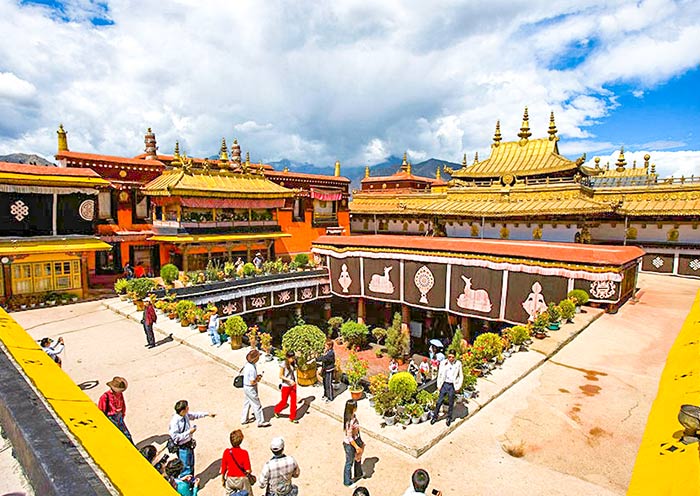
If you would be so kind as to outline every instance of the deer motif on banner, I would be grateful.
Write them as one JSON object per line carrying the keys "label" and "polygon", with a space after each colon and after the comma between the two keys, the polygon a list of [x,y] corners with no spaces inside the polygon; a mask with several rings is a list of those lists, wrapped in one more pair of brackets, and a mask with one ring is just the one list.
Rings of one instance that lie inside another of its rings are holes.
{"label": "deer motif on banner", "polygon": [[373,274],[371,278],[369,285],[369,289],[374,292],[378,293],[389,294],[393,294],[394,290],[394,286],[390,279],[389,274],[393,267],[389,266],[390,267],[384,267],[384,275],[377,274]]}
{"label": "deer motif on banner", "polygon": [[490,312],[492,308],[492,304],[487,291],[483,289],[472,289],[472,285],[471,278],[468,278],[463,275],[461,277],[465,284],[464,292],[458,296],[457,306],[464,309],[485,312]]}

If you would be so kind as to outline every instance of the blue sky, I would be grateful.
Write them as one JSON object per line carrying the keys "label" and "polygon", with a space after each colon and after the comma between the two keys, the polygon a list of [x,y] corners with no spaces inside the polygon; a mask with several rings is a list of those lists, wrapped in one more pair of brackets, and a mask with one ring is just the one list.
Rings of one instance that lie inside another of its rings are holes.
{"label": "blue sky", "polygon": [[5,34],[0,49],[0,153],[22,151],[51,156],[55,151],[55,129],[61,121],[69,132],[70,149],[131,156],[142,152],[145,127],[154,128],[161,152],[170,152],[176,139],[190,155],[209,156],[217,152],[222,137],[236,138],[255,160],[273,161],[285,158],[324,166],[339,160],[346,166],[361,167],[407,151],[414,162],[433,157],[459,162],[462,154],[488,156],[495,120],[500,119],[504,140],[516,139],[524,105],[529,106],[533,136],[545,136],[550,111],[555,111],[563,155],[612,157],[622,144],[632,157],[650,152],[662,174],[700,174],[700,100],[695,89],[700,83],[700,2],[688,0],[603,1],[599,0],[517,0],[416,2],[352,0],[327,3],[270,1],[159,2],[152,0],[107,0],[25,1],[0,0],[0,30]]}

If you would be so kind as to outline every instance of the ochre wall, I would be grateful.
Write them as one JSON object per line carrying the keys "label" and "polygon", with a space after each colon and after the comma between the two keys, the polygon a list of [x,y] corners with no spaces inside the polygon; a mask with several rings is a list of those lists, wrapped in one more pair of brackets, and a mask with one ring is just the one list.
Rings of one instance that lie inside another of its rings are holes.
{"label": "ochre wall", "polygon": [[[312,224],[313,211],[308,209],[305,213],[305,222],[292,222],[292,210],[278,210],[277,218],[282,231],[293,236],[279,239],[275,241],[275,254],[278,256],[293,256],[298,253],[310,253],[312,242],[322,235],[326,235],[326,227],[313,227]],[[349,211],[341,211],[337,213],[338,219],[338,225],[345,229],[345,235],[349,235],[350,231],[349,224]]]}

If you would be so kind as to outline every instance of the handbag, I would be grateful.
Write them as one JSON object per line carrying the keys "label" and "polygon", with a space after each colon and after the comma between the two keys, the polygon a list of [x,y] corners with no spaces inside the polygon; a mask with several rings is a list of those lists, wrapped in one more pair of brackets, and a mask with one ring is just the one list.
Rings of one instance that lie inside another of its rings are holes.
{"label": "handbag", "polygon": [[236,376],[233,381],[233,386],[236,388],[243,388],[244,385],[243,376],[241,373],[240,375]]}
{"label": "handbag", "polygon": [[231,449],[230,451],[231,457],[235,464],[242,473],[246,474],[246,476],[251,486],[254,486],[257,480],[256,476],[251,473],[247,473],[243,468],[237,461],[233,455],[233,451]]}

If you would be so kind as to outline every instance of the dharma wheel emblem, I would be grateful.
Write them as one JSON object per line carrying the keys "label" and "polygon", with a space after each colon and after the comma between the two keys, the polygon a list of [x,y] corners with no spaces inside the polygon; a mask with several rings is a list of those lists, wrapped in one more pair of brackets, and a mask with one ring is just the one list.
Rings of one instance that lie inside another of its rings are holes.
{"label": "dharma wheel emblem", "polygon": [[428,304],[427,295],[434,285],[435,281],[432,273],[428,267],[424,265],[416,272],[414,278],[414,282],[416,286],[419,290],[421,294],[420,302]]}
{"label": "dharma wheel emblem", "polygon": [[29,215],[29,207],[21,200],[16,200],[10,207],[10,212],[13,217],[19,222]]}
{"label": "dharma wheel emblem", "polygon": [[79,209],[79,214],[82,219],[89,222],[93,220],[94,216],[94,212],[95,204],[94,200],[85,200],[80,204]]}

